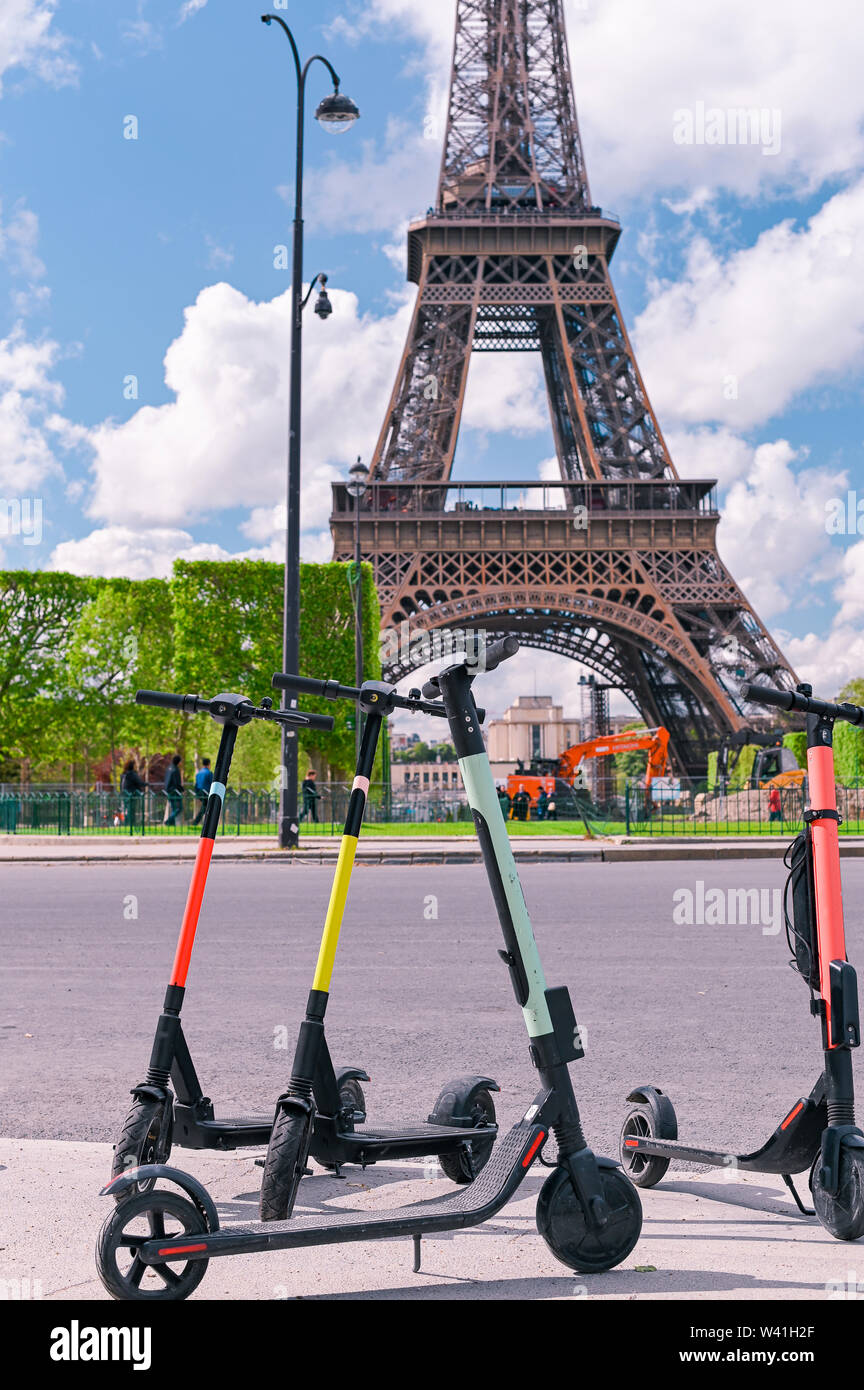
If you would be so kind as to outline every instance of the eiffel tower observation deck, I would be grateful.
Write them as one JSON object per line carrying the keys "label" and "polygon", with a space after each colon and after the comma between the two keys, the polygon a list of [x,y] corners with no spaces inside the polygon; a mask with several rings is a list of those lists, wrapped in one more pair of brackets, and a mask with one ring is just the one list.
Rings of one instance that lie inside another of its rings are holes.
{"label": "eiffel tower observation deck", "polygon": [[[792,688],[797,678],[717,554],[715,481],[679,478],[646,393],[608,270],[622,229],[591,200],[573,97],[562,0],[458,0],[446,133],[435,205],[408,229],[408,278],[419,286],[413,317],[360,506],[359,528],[363,558],[373,563],[381,604],[388,676],[403,676],[429,659],[429,644],[416,638],[453,628],[517,635],[523,644],[564,654],[591,668],[629,697],[649,726],[667,726],[677,771],[704,776],[709,750],[723,734],[765,717],[740,699],[741,684],[754,679]],[[450,481],[472,353],[534,350],[542,358],[560,481]],[[331,520],[335,559],[353,558],[355,505],[344,484],[336,483]]]}

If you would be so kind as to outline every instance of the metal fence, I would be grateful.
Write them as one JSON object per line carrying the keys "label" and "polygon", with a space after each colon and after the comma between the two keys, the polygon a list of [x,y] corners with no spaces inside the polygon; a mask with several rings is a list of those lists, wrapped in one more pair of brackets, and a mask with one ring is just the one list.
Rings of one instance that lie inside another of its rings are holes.
{"label": "metal fence", "polygon": [[[624,829],[627,834],[666,835],[787,835],[801,828],[804,807],[809,803],[807,784],[777,788],[773,794],[770,788],[710,788],[705,781],[669,777],[654,785],[650,801],[646,801],[645,786],[635,779],[627,783],[624,800]],[[860,834],[864,829],[864,786],[837,786],[837,806],[842,819],[840,833]]]}
{"label": "metal fence", "polygon": [[[652,788],[650,802],[639,780],[628,781],[623,793],[601,807],[589,806],[586,812],[595,833],[610,834],[679,836],[786,835],[800,828],[807,799],[806,785],[780,788],[775,798],[767,788],[711,789],[702,781],[666,777]],[[0,795],[0,833],[54,835],[189,835],[199,833],[203,804],[189,791],[172,804],[161,790],[149,789],[142,795],[128,796],[112,790],[3,791]],[[434,827],[460,822],[470,831],[472,818],[462,787],[438,791],[371,784],[365,823]],[[229,789],[220,826],[221,835],[276,835],[279,794],[272,788]],[[314,808],[307,804],[301,815],[300,834],[340,835],[352,789],[348,783],[321,784]],[[842,818],[841,833],[864,834],[864,786],[837,787],[838,808]],[[578,818],[548,822],[549,833],[582,833],[584,826]],[[536,811],[528,819],[536,826]]]}
{"label": "metal fence", "polygon": [[[4,791],[0,796],[0,834],[83,835],[186,835],[199,833],[204,803],[190,791],[172,801],[159,789],[149,789],[142,794],[128,795],[111,790]],[[371,785],[365,820],[369,823],[433,824],[460,821],[471,822],[471,814],[461,788],[439,793],[407,790],[396,793],[382,784]],[[276,835],[278,813],[278,792],[271,788],[235,789],[228,787],[220,827],[220,835]],[[301,815],[301,833],[341,834],[351,792],[351,784],[330,783],[321,785],[314,806],[307,804]]]}

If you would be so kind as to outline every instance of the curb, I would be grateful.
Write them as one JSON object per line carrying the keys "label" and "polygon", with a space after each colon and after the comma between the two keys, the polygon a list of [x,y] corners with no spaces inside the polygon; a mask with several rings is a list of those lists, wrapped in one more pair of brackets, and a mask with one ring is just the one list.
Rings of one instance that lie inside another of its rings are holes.
{"label": "curb", "polygon": [[[783,840],[776,843],[750,843],[636,846],[598,844],[589,848],[513,848],[514,858],[518,864],[556,863],[625,863],[752,859],[776,859]],[[356,865],[385,866],[481,864],[482,856],[478,847],[457,851],[421,849],[415,850],[358,849],[355,860]],[[132,853],[90,854],[86,851],[48,856],[37,854],[0,857],[1,864],[75,864],[160,863],[189,864],[193,856],[168,851],[144,856]],[[316,848],[296,851],[273,850],[227,851],[218,853],[215,857],[220,862],[264,862],[297,865],[332,865],[338,860],[338,849]],[[864,858],[864,843],[840,843],[841,858]]]}

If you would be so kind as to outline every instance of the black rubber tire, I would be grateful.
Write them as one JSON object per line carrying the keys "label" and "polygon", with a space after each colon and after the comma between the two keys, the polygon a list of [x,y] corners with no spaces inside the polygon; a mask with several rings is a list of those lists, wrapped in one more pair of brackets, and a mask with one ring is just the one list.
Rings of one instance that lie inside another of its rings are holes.
{"label": "black rubber tire", "polygon": [[[494,1137],[471,1142],[471,1163],[464,1150],[448,1154],[439,1154],[438,1161],[445,1176],[457,1185],[469,1184],[485,1165],[491,1155],[494,1144]],[[475,1126],[484,1123],[495,1123],[496,1115],[494,1103],[491,1093],[484,1089],[477,1092],[472,1107],[472,1116]]]}
{"label": "black rubber tire", "polygon": [[620,1264],[634,1248],[641,1234],[642,1210],[638,1193],[626,1176],[617,1168],[600,1168],[603,1193],[610,1208],[608,1224],[599,1232],[589,1231],[582,1207],[566,1171],[558,1166],[546,1179],[538,1200],[536,1217],[538,1231],[555,1257],[568,1267],[586,1273],[603,1272]]}
{"label": "black rubber tire", "polygon": [[[172,1146],[173,1110],[171,1102],[136,1099],[127,1116],[119,1140],[115,1145],[112,1163],[112,1178],[146,1163],[166,1163],[170,1155]],[[151,1179],[134,1185],[115,1198],[119,1202],[125,1202],[129,1197],[149,1192],[155,1187],[156,1179]]]}
{"label": "black rubber tire", "polygon": [[351,1105],[356,1112],[360,1112],[366,1117],[366,1102],[365,1095],[359,1081],[353,1077],[342,1081],[339,1092],[340,1104],[344,1109]]}
{"label": "black rubber tire", "polygon": [[632,1106],[625,1117],[619,1141],[619,1153],[623,1169],[632,1183],[641,1188],[651,1188],[661,1181],[668,1169],[671,1159],[659,1156],[641,1154],[625,1147],[625,1138],[634,1136],[656,1138],[672,1137],[656,1134],[654,1114],[648,1104],[637,1104]]}
{"label": "black rubber tire", "polygon": [[[113,1208],[102,1227],[96,1243],[96,1263],[99,1277],[111,1297],[120,1301],[180,1301],[188,1297],[203,1279],[209,1260],[188,1261],[178,1267],[174,1262],[151,1266],[140,1264],[134,1254],[134,1238],[145,1239],[162,1236],[181,1238],[203,1234],[207,1228],[204,1216],[193,1203],[176,1193],[160,1190],[134,1195]],[[141,1226],[145,1217],[149,1231],[128,1232],[127,1228],[135,1221]],[[127,1268],[118,1259],[122,1250],[129,1251],[129,1263]],[[166,1230],[166,1215],[170,1223]]]}
{"label": "black rubber tire", "polygon": [[289,1109],[278,1107],[266,1155],[259,1201],[259,1214],[262,1221],[285,1220],[291,1213],[308,1154],[311,1128],[305,1116]]}
{"label": "black rubber tire", "polygon": [[864,1235],[864,1152],[858,1149],[850,1149],[844,1146],[841,1150],[839,1180],[839,1189],[836,1195],[829,1194],[821,1184],[821,1162],[817,1162],[812,1174],[812,1192],[815,1211],[822,1225],[838,1240],[853,1241]]}

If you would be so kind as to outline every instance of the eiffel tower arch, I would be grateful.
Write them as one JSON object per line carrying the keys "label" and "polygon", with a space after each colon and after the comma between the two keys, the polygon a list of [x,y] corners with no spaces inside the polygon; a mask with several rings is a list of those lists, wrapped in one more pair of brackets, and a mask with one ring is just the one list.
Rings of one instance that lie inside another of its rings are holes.
{"label": "eiffel tower arch", "polygon": [[[362,554],[373,563],[385,630],[420,633],[455,627],[515,633],[525,645],[562,653],[592,668],[627,695],[648,724],[668,727],[679,771],[703,775],[710,748],[723,733],[764,718],[739,696],[744,679],[794,687],[794,673],[717,554],[715,481],[679,478],[644,386],[608,271],[621,226],[591,201],[574,104],[562,0],[458,0],[447,124],[436,202],[408,231],[408,277],[419,286],[413,316],[358,517]],[[558,483],[450,480],[472,352],[540,352],[561,479]],[[335,484],[331,522],[335,559],[352,559],[355,516],[344,484]],[[423,649],[402,641],[387,673],[398,678],[424,662]]]}

